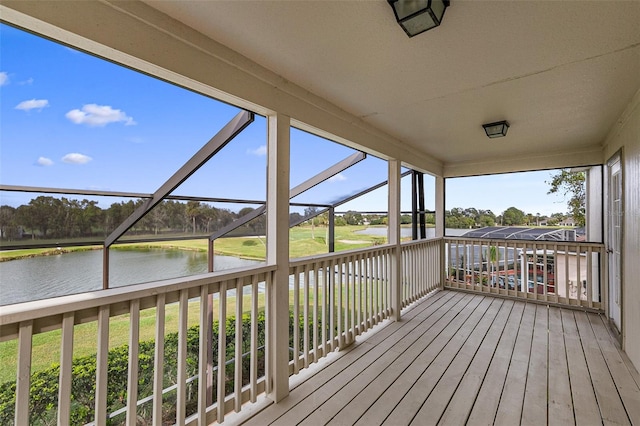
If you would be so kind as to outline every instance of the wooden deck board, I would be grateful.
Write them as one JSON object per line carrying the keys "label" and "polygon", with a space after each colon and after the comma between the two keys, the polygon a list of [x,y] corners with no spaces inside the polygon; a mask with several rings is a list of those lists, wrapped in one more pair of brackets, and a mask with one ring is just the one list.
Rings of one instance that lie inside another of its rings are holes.
{"label": "wooden deck board", "polygon": [[[504,301],[501,299],[494,299],[490,307],[453,360],[415,417],[413,423],[421,425],[422,419],[427,419],[430,423],[434,423],[441,417],[454,394],[477,352],[482,342],[485,338],[491,327],[498,317]],[[462,393],[466,390],[461,389]]]}
{"label": "wooden deck board", "polygon": [[607,367],[586,314],[583,312],[574,312],[586,359],[602,418],[605,424],[626,425],[630,423],[622,402],[618,394],[612,377]]}
{"label": "wooden deck board", "polygon": [[538,425],[548,423],[547,413],[548,365],[547,361],[548,351],[548,307],[543,305],[537,305],[529,363],[526,384],[522,414],[521,423],[525,425]]}
{"label": "wooden deck board", "polygon": [[588,314],[589,319],[605,360],[613,378],[621,399],[624,403],[624,407],[632,423],[640,425],[640,389],[633,378],[633,371],[629,371],[624,361],[616,347],[600,316],[593,314]]}
{"label": "wooden deck board", "polygon": [[596,314],[454,291],[441,291],[427,298],[405,313],[401,322],[388,322],[360,339],[347,350],[334,355],[336,359],[292,389],[290,395],[278,404],[272,404],[243,423],[249,425],[284,425],[297,424],[320,425],[375,425],[384,423],[389,425],[540,424],[640,424],[640,388],[635,379],[637,372],[630,367],[611,336],[602,317]]}
{"label": "wooden deck board", "polygon": [[[383,392],[393,384],[396,379],[413,364],[420,365],[421,360],[415,361],[420,355],[425,353],[425,348],[436,338],[438,333],[443,330],[454,317],[455,311],[448,312],[445,310],[439,322],[435,322],[435,315],[431,322],[435,325],[429,325],[429,323],[423,323],[421,329],[428,330],[420,339],[421,343],[410,351],[406,351],[399,354],[396,353],[397,357],[389,368],[375,376],[374,380],[359,389],[356,396],[351,400],[338,394],[335,400],[342,402],[342,407],[334,412],[335,416],[329,424],[335,423],[340,424],[354,424],[361,416],[367,410],[379,399]],[[469,299],[459,301],[465,305],[469,302]]]}
{"label": "wooden deck board", "polygon": [[575,423],[573,402],[571,396],[571,386],[569,380],[569,376],[566,347],[564,341],[564,332],[560,309],[553,307],[549,308],[549,362],[548,367],[549,387],[548,391],[549,395],[548,400],[548,423],[551,425],[567,425]]}
{"label": "wooden deck board", "polygon": [[602,422],[596,399],[584,354],[573,311],[562,309],[561,313],[566,349],[569,377],[574,408],[574,416],[577,424],[598,424]]}
{"label": "wooden deck board", "polygon": [[393,425],[403,425],[410,424],[426,398],[431,392],[462,346],[471,333],[475,324],[480,320],[492,302],[484,298],[473,298],[481,302],[476,304],[472,301],[468,306],[474,306],[472,311],[462,312],[443,333],[438,336],[441,341],[429,347],[427,351],[433,347],[433,352],[437,354],[432,361],[427,363],[427,368],[418,377],[417,381],[413,381],[407,393],[390,413],[382,424]]}
{"label": "wooden deck board", "polygon": [[[440,310],[440,315],[431,315],[402,340],[413,343],[405,347],[395,347],[385,353],[368,366],[362,365],[363,372],[350,381],[336,380],[331,383],[327,390],[331,397],[323,403],[321,408],[315,411],[301,423],[311,425],[325,424],[335,416],[344,406],[346,402],[382,374],[385,370],[394,373],[396,377],[404,370],[404,365],[395,361],[404,355],[404,358],[414,358],[424,351],[429,342],[437,336],[441,330],[445,329],[456,310],[455,306],[449,309],[444,308]],[[464,310],[469,299],[461,299],[459,306],[460,312]],[[292,414],[293,418],[297,418],[294,412],[286,414]]]}
{"label": "wooden deck board", "polygon": [[499,424],[511,425],[520,423],[521,419],[527,375],[533,335],[533,329],[535,321],[536,305],[531,304],[527,304],[524,311],[506,379],[496,417],[495,422]]}
{"label": "wooden deck board", "polygon": [[[517,331],[517,327],[522,310],[514,309],[514,302],[506,300],[499,314],[468,369],[458,387],[459,391],[454,394],[448,406],[439,421],[441,425],[465,424],[470,416],[472,408],[492,362],[496,350],[502,338],[505,337],[505,342],[510,339],[506,336],[512,331]],[[494,386],[493,394],[497,394],[493,408],[488,410],[493,412],[488,416],[493,422],[500,394],[494,390],[502,387],[505,375],[495,374],[488,377],[488,381],[492,379],[501,379],[499,386]],[[508,324],[515,324],[509,330]],[[512,333],[514,342],[516,333]]]}

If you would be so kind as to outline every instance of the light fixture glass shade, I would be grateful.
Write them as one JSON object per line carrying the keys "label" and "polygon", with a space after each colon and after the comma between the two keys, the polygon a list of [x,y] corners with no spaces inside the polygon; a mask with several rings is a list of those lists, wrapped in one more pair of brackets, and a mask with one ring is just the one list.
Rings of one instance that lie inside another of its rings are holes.
{"label": "light fixture glass shade", "polygon": [[506,136],[509,125],[508,121],[501,121],[487,124],[483,124],[483,127],[487,136],[490,138],[495,138],[502,137]]}
{"label": "light fixture glass shade", "polygon": [[397,21],[409,37],[412,37],[437,26],[441,23],[445,11],[449,4],[449,0],[387,0],[393,9]]}

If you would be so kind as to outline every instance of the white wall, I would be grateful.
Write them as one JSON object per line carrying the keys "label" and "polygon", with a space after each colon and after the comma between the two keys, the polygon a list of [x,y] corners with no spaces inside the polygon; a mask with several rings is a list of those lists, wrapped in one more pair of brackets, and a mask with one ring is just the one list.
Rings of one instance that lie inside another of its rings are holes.
{"label": "white wall", "polygon": [[623,335],[623,348],[637,369],[640,370],[640,227],[640,91],[638,91],[630,104],[611,131],[604,147],[604,162],[622,148],[624,205],[623,232],[623,290],[623,315],[622,319]]}

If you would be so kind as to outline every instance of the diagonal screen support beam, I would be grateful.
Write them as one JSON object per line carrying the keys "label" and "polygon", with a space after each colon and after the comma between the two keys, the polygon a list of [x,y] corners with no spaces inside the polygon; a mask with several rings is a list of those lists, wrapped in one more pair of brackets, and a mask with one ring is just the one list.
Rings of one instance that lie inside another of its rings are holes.
{"label": "diagonal screen support beam", "polygon": [[322,182],[334,176],[366,158],[366,154],[362,152],[357,152],[328,168],[302,183],[291,189],[290,194],[290,198],[293,198],[310,189]]}
{"label": "diagonal screen support beam", "polygon": [[[362,152],[356,152],[343,160],[326,169],[302,183],[291,189],[289,195],[290,199],[295,197],[312,188],[322,182],[334,176],[366,158],[366,154]],[[217,231],[209,237],[210,241],[214,241],[232,231],[263,214],[266,210],[266,206],[261,206]]]}
{"label": "diagonal screen support beam", "polygon": [[[301,218],[291,223],[289,227],[295,227],[308,220],[318,216],[335,208],[368,193],[369,193],[386,185],[389,182],[386,180],[362,191],[348,197],[344,199],[336,201],[330,206],[319,210],[313,215],[306,217]],[[411,174],[410,170],[401,174],[401,178],[402,178]]]}
{"label": "diagonal screen support beam", "polygon": [[147,213],[159,203],[225,146],[254,120],[254,113],[247,111],[243,111],[238,114],[226,125],[195,154],[148,199],[139,207],[106,238],[105,243],[105,248],[109,247],[128,230],[133,226]]}

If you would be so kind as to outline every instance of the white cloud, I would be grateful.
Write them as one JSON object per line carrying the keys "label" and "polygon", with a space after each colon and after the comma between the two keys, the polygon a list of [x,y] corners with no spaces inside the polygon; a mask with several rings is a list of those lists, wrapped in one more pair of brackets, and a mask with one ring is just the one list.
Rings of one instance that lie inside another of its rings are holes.
{"label": "white cloud", "polygon": [[267,149],[266,145],[262,145],[255,149],[248,149],[247,152],[249,154],[259,156],[265,156],[267,153]]}
{"label": "white cloud", "polygon": [[67,113],[66,116],[69,120],[76,124],[85,124],[94,127],[101,127],[111,123],[123,122],[126,125],[135,125],[136,123],[133,118],[128,116],[125,112],[118,109],[114,109],[110,106],[105,105],[103,106],[95,104],[85,104],[81,110],[77,109],[72,110]]}
{"label": "white cloud", "polygon": [[7,73],[5,72],[0,72],[0,86],[3,86],[9,83],[9,78]]}
{"label": "white cloud", "polygon": [[343,173],[339,173],[335,175],[328,179],[329,182],[339,182],[347,180],[347,177],[342,174]]}
{"label": "white cloud", "polygon": [[48,100],[44,99],[34,99],[21,102],[14,108],[16,109],[25,111],[29,111],[35,109],[41,110],[45,107],[49,106]]}
{"label": "white cloud", "polygon": [[85,164],[91,161],[93,159],[92,158],[83,154],[77,153],[70,153],[62,157],[62,161],[69,164]]}
{"label": "white cloud", "polygon": [[42,157],[39,157],[36,163],[37,165],[42,166],[50,166],[54,164],[54,163],[51,159],[44,157],[40,156]]}
{"label": "white cloud", "polygon": [[34,80],[33,78],[29,78],[29,79],[22,81],[17,84],[21,85],[32,85],[32,84]]}

